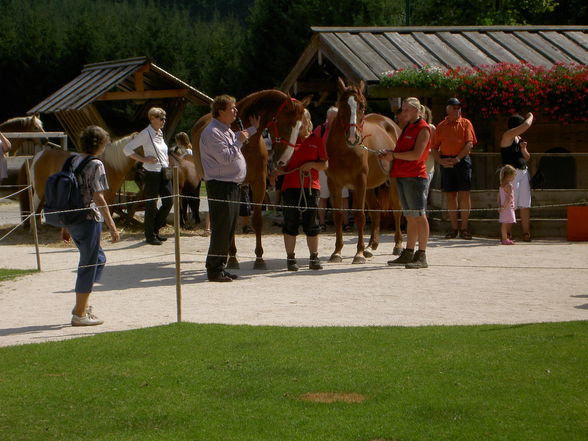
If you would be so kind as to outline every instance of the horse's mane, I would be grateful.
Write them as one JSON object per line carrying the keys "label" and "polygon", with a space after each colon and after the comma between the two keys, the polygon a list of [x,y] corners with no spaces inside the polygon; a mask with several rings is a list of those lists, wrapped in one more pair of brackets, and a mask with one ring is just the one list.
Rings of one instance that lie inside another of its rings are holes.
{"label": "horse's mane", "polygon": [[[0,130],[9,132],[12,131],[43,131],[43,124],[41,120],[35,115],[31,116],[15,117],[8,120],[0,124]],[[30,130],[32,129],[38,129],[36,130]]]}
{"label": "horse's mane", "polygon": [[277,104],[282,102],[289,97],[288,95],[281,91],[277,90],[262,90],[251,94],[240,100],[237,104],[240,110],[240,115],[241,119],[248,118],[250,115],[258,113],[256,110],[258,106],[263,105],[269,102],[274,102]]}
{"label": "horse's mane", "polygon": [[124,154],[123,150],[126,145],[138,132],[133,133],[112,141],[106,148],[102,156],[103,161],[115,170],[121,173],[125,172],[131,159]]}

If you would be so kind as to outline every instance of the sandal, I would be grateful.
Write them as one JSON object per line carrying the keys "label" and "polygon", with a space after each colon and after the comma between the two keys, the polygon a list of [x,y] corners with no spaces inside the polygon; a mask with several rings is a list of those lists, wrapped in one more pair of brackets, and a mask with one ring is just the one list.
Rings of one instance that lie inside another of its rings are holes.
{"label": "sandal", "polygon": [[472,235],[471,234],[468,230],[464,229],[462,231],[461,229],[460,236],[461,238],[466,240],[470,240],[472,239]]}
{"label": "sandal", "polygon": [[531,242],[531,238],[530,233],[524,233],[523,236],[523,241],[526,242]]}

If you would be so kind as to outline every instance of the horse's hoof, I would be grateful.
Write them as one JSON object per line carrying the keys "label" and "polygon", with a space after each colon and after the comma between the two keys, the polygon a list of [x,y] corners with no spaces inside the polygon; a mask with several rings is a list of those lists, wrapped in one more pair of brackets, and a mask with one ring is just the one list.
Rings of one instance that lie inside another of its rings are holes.
{"label": "horse's hoof", "polygon": [[364,256],[358,255],[356,256],[355,256],[352,263],[355,264],[362,264],[366,263],[366,260]]}
{"label": "horse's hoof", "polygon": [[254,263],[254,265],[253,269],[258,270],[267,270],[267,266],[265,261],[262,259],[256,259]]}
{"label": "horse's hoof", "polygon": [[330,263],[340,263],[342,262],[342,258],[340,254],[332,254],[329,260]]}
{"label": "horse's hoof", "polygon": [[[368,248],[366,248],[363,253],[366,259],[367,258],[372,258],[373,256],[372,250]],[[361,263],[363,263],[362,261]]]}
{"label": "horse's hoof", "polygon": [[226,267],[228,269],[240,269],[240,265],[238,261],[235,257],[230,257],[228,260]]}
{"label": "horse's hoof", "polygon": [[393,251],[393,255],[401,255],[401,254],[403,250],[403,248],[401,247],[394,247]]}

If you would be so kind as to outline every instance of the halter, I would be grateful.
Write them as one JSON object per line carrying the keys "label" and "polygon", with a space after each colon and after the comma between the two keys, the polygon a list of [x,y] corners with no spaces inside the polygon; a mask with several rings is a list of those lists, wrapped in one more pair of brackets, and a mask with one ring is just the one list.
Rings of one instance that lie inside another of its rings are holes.
{"label": "halter", "polygon": [[[371,136],[371,134],[365,135],[367,136],[362,136],[364,121],[366,120],[362,120],[359,124],[344,124],[345,134],[345,138],[347,147],[352,148],[356,147],[357,145],[362,144],[365,138]],[[356,137],[353,143],[349,142],[347,134],[348,134],[351,127],[356,127]]]}
{"label": "halter", "polygon": [[[276,113],[269,123],[264,127],[267,128],[270,136],[273,140],[273,143],[282,143],[288,145],[286,146],[295,147],[295,145],[286,140],[284,140],[280,137],[279,130],[277,123],[277,119],[279,115],[289,101],[288,98],[282,102]],[[294,98],[290,98],[290,101],[293,102],[298,101]],[[271,130],[273,126],[273,135]]]}

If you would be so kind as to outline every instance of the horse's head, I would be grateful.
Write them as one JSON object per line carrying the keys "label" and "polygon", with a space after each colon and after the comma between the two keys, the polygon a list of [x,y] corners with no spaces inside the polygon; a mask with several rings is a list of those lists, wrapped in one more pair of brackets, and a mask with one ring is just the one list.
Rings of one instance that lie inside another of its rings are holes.
{"label": "horse's head", "polygon": [[272,141],[273,159],[274,163],[279,167],[283,167],[287,165],[294,151],[295,144],[298,138],[302,123],[304,108],[309,104],[311,97],[307,97],[301,101],[286,96],[270,121],[266,124]]}
{"label": "horse's head", "polygon": [[357,144],[360,139],[357,129],[361,127],[364,117],[367,103],[363,92],[365,85],[362,79],[357,86],[351,85],[347,86],[343,80],[339,77],[338,82],[339,96],[337,104],[338,112],[336,118],[339,124],[342,124],[345,128],[347,139],[350,144]]}
{"label": "horse's head", "polygon": [[43,124],[38,114],[34,114],[33,116],[26,118],[25,127],[27,132],[44,132]]}

